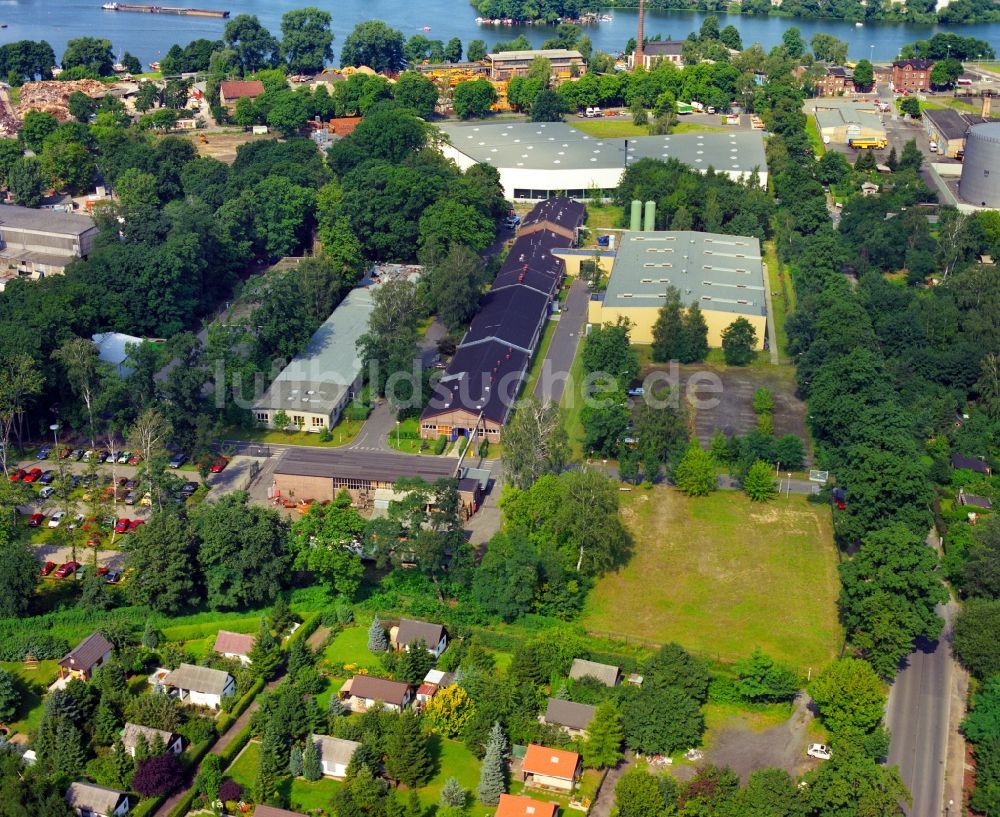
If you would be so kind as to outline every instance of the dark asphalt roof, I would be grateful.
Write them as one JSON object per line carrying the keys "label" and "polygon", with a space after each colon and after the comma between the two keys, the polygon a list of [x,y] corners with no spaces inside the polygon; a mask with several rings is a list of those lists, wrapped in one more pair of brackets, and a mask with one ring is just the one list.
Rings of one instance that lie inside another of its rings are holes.
{"label": "dark asphalt roof", "polygon": [[581,203],[568,198],[554,197],[538,203],[523,219],[522,226],[528,226],[537,222],[546,221],[574,230],[582,226],[585,218],[585,206]]}
{"label": "dark asphalt roof", "polygon": [[923,115],[927,117],[941,135],[946,139],[960,139],[972,125],[988,121],[979,116],[968,114],[963,114],[953,109],[928,109],[923,110]]}
{"label": "dark asphalt roof", "polygon": [[83,672],[87,672],[107,653],[114,648],[101,632],[95,632],[64,656],[59,663],[64,668]]}
{"label": "dark asphalt roof", "polygon": [[334,477],[393,482],[401,478],[419,476],[429,482],[452,477],[455,471],[456,461],[444,458],[349,449],[313,449],[298,447],[286,449],[282,454],[275,468],[275,473],[301,476]]}
{"label": "dark asphalt roof", "polygon": [[933,67],[934,61],[929,59],[915,58],[911,58],[894,61],[892,66],[901,68],[909,65],[912,69],[919,70],[927,70]]}
{"label": "dark asphalt roof", "polygon": [[408,646],[422,639],[428,647],[433,648],[437,647],[445,633],[444,625],[417,620],[402,618],[399,623],[395,642],[401,646]]}
{"label": "dark asphalt roof", "polygon": [[460,345],[465,347],[493,339],[526,350],[531,350],[540,325],[547,316],[548,296],[525,286],[515,286],[491,291],[484,296],[480,310],[474,318]]}
{"label": "dark asphalt roof", "polygon": [[951,455],[951,463],[953,467],[960,469],[967,469],[984,474],[989,472],[989,466],[979,458],[962,455],[957,453]]}
{"label": "dark asphalt roof", "polygon": [[643,47],[644,54],[651,56],[678,55],[682,54],[683,45],[683,41],[678,41],[667,40],[663,41],[649,41]]}
{"label": "dark asphalt roof", "polygon": [[476,414],[482,411],[486,419],[502,424],[516,401],[521,381],[525,377],[530,356],[526,353],[495,341],[460,348],[436,387],[421,418],[430,418],[442,413],[462,408]]}
{"label": "dark asphalt roof", "polygon": [[402,706],[405,697],[409,687],[407,683],[372,676],[356,674],[353,678],[350,690],[351,696],[372,700],[379,700],[384,702]]}
{"label": "dark asphalt roof", "polygon": [[555,698],[549,698],[545,718],[546,723],[582,730],[586,729],[597,711],[595,706],[568,701]]}
{"label": "dark asphalt roof", "polygon": [[520,284],[550,295],[554,294],[563,275],[564,262],[551,254],[551,249],[567,249],[573,244],[570,239],[546,229],[518,238],[511,248],[493,284],[493,290]]}

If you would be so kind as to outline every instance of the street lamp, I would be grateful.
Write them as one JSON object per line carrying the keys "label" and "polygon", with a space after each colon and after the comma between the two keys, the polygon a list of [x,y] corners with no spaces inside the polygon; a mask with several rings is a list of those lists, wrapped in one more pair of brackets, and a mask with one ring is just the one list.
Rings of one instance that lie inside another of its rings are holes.
{"label": "street lamp", "polygon": [[396,421],[397,441],[397,448],[399,448],[400,444],[400,438],[399,433],[400,421],[398,420]]}
{"label": "street lamp", "polygon": [[59,447],[58,446],[57,434],[60,427],[58,423],[54,423],[49,426],[49,429],[53,432],[54,442],[54,449]]}

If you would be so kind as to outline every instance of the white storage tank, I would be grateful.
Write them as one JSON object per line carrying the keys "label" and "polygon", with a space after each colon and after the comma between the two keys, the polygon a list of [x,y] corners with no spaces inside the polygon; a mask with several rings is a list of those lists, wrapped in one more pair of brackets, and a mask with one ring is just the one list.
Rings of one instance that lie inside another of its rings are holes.
{"label": "white storage tank", "polygon": [[968,131],[959,188],[960,197],[970,204],[993,208],[1000,208],[1000,122],[991,122],[974,125]]}

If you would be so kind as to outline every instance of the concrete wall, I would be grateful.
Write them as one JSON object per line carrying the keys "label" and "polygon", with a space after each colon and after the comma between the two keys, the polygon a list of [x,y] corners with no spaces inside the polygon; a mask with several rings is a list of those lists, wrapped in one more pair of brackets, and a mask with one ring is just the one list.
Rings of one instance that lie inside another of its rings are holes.
{"label": "concrete wall", "polygon": [[[659,307],[610,307],[599,301],[589,301],[588,322],[596,325],[616,322],[619,316],[624,316],[632,322],[631,339],[634,344],[651,344],[653,340],[652,330],[659,313]],[[722,343],[722,332],[741,315],[729,312],[713,311],[700,304],[708,329],[708,343],[711,348],[720,348]],[[757,350],[762,350],[766,332],[766,317],[757,315],[743,315],[754,327],[757,334]]]}

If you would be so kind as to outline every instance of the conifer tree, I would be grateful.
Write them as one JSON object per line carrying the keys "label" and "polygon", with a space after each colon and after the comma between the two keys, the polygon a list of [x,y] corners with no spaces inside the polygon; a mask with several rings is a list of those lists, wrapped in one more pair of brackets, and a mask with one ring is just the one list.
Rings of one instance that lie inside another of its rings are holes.
{"label": "conifer tree", "polygon": [[118,735],[121,725],[121,721],[109,697],[102,696],[94,718],[94,738],[100,745],[110,745],[114,743]]}
{"label": "conifer tree", "polygon": [[280,650],[263,616],[261,617],[259,631],[249,655],[251,669],[258,678],[270,679],[280,664],[281,658]]}
{"label": "conifer tree", "polygon": [[600,769],[615,766],[622,757],[622,744],[624,736],[621,720],[612,703],[606,701],[598,706],[594,716],[587,728],[588,738],[583,747],[584,763],[591,768]]}
{"label": "conifer tree", "polygon": [[676,287],[668,285],[664,302],[660,309],[652,330],[653,339],[652,348],[653,361],[664,362],[677,358],[681,348],[683,337],[683,322],[681,311],[680,292]]}
{"label": "conifer tree", "polygon": [[396,719],[393,731],[388,738],[386,770],[390,777],[413,788],[426,783],[433,774],[433,763],[428,747],[427,735],[422,731],[420,714],[411,710],[402,713]]}
{"label": "conifer tree", "polygon": [[155,650],[159,643],[159,637],[150,619],[147,619],[145,625],[141,638],[141,643],[143,647],[149,650]]}
{"label": "conifer tree", "polygon": [[276,724],[271,721],[265,727],[260,749],[257,771],[254,788],[254,798],[257,803],[266,803],[276,795],[278,778],[285,772],[280,761],[281,747],[281,737]]}
{"label": "conifer tree", "polygon": [[304,764],[303,753],[300,747],[296,745],[291,748],[289,759],[289,774],[295,777],[302,776],[304,769]]}
{"label": "conifer tree", "polygon": [[487,805],[498,805],[501,794],[506,790],[506,766],[505,759],[507,747],[506,737],[499,722],[495,722],[491,730],[481,769],[480,780],[477,790],[477,799]]}
{"label": "conifer tree", "polygon": [[697,301],[694,301],[682,318],[682,337],[678,356],[681,363],[688,364],[704,360],[709,352],[707,323]]}
{"label": "conifer tree", "polygon": [[307,781],[314,782],[318,780],[322,777],[322,768],[316,743],[311,736],[307,739],[303,757],[303,764],[302,775]]}
{"label": "conifer tree", "polygon": [[368,640],[368,648],[371,653],[384,653],[388,648],[388,643],[385,632],[377,614],[373,618],[369,629]]}
{"label": "conifer tree", "polygon": [[121,789],[125,789],[129,787],[132,777],[135,773],[136,765],[134,760],[128,753],[121,741],[116,741],[111,754],[111,763],[114,774],[114,782],[115,786]]}
{"label": "conifer tree", "polygon": [[439,803],[442,807],[448,807],[461,808],[466,805],[467,797],[467,793],[455,777],[449,777],[446,781],[441,792]]}

